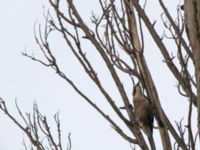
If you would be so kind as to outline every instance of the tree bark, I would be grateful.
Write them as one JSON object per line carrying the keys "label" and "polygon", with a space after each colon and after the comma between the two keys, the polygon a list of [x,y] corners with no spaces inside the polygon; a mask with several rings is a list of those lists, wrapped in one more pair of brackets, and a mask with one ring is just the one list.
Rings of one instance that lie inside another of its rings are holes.
{"label": "tree bark", "polygon": [[[192,50],[194,58],[195,72],[196,81],[197,85],[197,102],[198,120],[198,130],[200,130],[200,60],[199,62],[200,58],[200,1],[198,0],[185,0],[184,6],[186,25],[186,30],[187,34]],[[199,132],[199,136],[200,138],[200,134]]]}
{"label": "tree bark", "polygon": [[[137,28],[136,20],[133,8],[132,10],[128,11],[128,19],[130,34],[132,41],[133,46],[135,50],[136,58],[141,75],[143,78],[145,85],[147,85],[149,87],[154,87],[153,89],[151,88],[147,88],[147,92],[150,91],[155,94],[153,94],[149,95],[151,99],[152,106],[155,108],[159,107],[162,113],[162,111],[158,96],[156,92],[156,88],[155,87],[150,73],[144,57],[142,51],[143,51],[141,46]],[[166,128],[164,127],[162,122],[158,115],[156,115],[156,117],[159,127],[159,129],[162,141],[163,147],[164,150],[171,150],[171,144],[168,132]],[[158,112],[154,113],[157,114],[158,114]],[[157,112],[157,109],[153,109],[156,110]],[[153,95],[155,96],[150,96]]]}

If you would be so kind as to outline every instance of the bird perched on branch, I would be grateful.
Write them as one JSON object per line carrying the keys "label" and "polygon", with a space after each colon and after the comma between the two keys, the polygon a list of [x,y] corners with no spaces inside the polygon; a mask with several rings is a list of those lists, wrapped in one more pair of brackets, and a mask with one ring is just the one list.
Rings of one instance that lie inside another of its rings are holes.
{"label": "bird perched on branch", "polygon": [[147,136],[149,140],[150,145],[152,150],[156,150],[155,145],[153,138],[153,128],[154,116],[153,111],[148,99],[143,94],[140,86],[139,83],[134,87],[133,92],[133,98],[134,110],[135,118],[140,127],[142,128],[144,132]]}

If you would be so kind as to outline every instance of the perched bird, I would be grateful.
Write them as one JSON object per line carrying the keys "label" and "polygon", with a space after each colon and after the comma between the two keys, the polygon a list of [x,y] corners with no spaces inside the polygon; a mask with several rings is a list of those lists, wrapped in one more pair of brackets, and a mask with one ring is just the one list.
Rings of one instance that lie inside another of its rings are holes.
{"label": "perched bird", "polygon": [[134,110],[135,118],[140,127],[142,128],[144,132],[147,136],[149,140],[150,145],[152,150],[156,150],[155,145],[153,138],[153,128],[154,116],[153,111],[148,99],[143,94],[140,86],[139,83],[134,87],[133,92],[133,98]]}

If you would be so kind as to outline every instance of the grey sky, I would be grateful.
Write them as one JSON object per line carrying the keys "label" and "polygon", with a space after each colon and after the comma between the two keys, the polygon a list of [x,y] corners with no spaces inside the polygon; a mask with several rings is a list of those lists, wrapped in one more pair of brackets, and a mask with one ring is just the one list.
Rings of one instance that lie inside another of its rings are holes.
{"label": "grey sky", "polygon": [[[11,112],[17,115],[14,102],[16,97],[19,105],[24,112],[32,112],[32,103],[36,100],[42,113],[46,114],[52,125],[53,123],[53,115],[59,110],[62,123],[63,138],[67,139],[67,135],[70,131],[72,134],[72,138],[73,150],[101,150],[114,149],[118,150],[123,149],[130,149],[129,144],[116,134],[112,127],[84,101],[61,79],[50,68],[46,68],[28,59],[21,55],[21,52],[26,49],[31,54],[32,52],[39,56],[39,49],[35,43],[33,32],[33,26],[36,19],[39,22],[43,20],[43,11],[42,6],[45,5],[48,9],[47,0],[20,0],[16,1],[10,0],[6,0],[1,3],[0,8],[0,16],[1,20],[0,29],[0,67],[1,71],[0,78],[0,96],[6,100],[7,105]],[[175,120],[180,121],[186,112],[187,108],[178,94],[175,86],[176,82],[173,77],[171,77],[169,70],[162,70],[166,68],[164,64],[158,65],[162,60],[156,46],[152,42],[147,34],[146,38],[148,42],[146,44],[148,50],[145,54],[148,62],[162,101],[163,107],[167,111],[167,115],[172,118],[173,124]],[[74,77],[75,81],[80,84],[86,93],[91,95],[101,107],[106,109],[104,110],[110,114],[113,114],[103,99],[97,94],[90,94],[96,92],[90,85],[88,87],[87,77],[81,74],[83,71],[76,65],[76,61],[70,59],[66,56],[62,57],[64,53],[59,50],[66,48],[60,43],[59,38],[54,40],[53,46],[57,47],[60,60],[64,68],[72,74],[76,74]],[[23,137],[26,138],[15,125],[12,124],[10,120],[1,113],[0,116],[0,150],[19,150],[23,149],[22,142]],[[91,10],[95,10],[96,5],[92,5],[97,1],[87,0],[87,5],[84,1],[76,1],[83,17],[84,15],[87,22],[90,18],[87,14],[91,14]],[[159,10],[148,8],[148,11],[157,19],[160,17]],[[118,96],[108,82],[105,86],[112,91],[111,95],[115,96],[119,104],[120,104]],[[168,5],[170,9],[175,10],[174,1],[169,1]],[[127,83],[127,88],[131,88],[130,83]],[[159,136],[155,130],[154,137]],[[104,77],[105,82],[109,78]],[[131,99],[131,93],[127,94]],[[65,61],[68,62],[65,66]],[[103,69],[101,74],[104,74]]]}
{"label": "grey sky", "polygon": [[[113,130],[106,121],[87,104],[78,97],[71,88],[67,86],[65,82],[56,76],[56,74],[51,70],[29,60],[21,55],[21,52],[25,49],[31,53],[37,53],[38,49],[39,49],[35,43],[33,32],[33,28],[34,22],[38,19],[40,22],[43,18],[43,14],[42,5],[46,5],[46,1],[37,0],[33,1],[22,0],[18,1],[7,0],[2,3],[0,7],[1,26],[0,31],[1,35],[0,36],[1,41],[0,48],[1,53],[0,58],[1,77],[0,82],[1,84],[0,89],[1,97],[5,99],[9,109],[13,113],[17,115],[14,102],[16,97],[19,105],[24,112],[31,112],[34,100],[36,100],[42,112],[48,116],[50,122],[53,122],[53,115],[59,110],[62,123],[63,137],[67,139],[67,135],[70,131],[72,134],[73,149],[113,149],[117,147],[120,149],[122,148],[129,149],[129,144],[121,139]],[[0,137],[0,150],[23,149],[22,143],[23,137],[26,138],[20,131],[8,118],[1,114],[0,121],[1,122],[0,129],[1,136]]]}

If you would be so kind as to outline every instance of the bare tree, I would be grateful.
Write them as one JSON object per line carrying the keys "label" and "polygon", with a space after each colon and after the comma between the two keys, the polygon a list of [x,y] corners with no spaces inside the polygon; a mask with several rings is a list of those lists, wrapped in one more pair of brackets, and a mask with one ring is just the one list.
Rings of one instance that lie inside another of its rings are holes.
{"label": "bare tree", "polygon": [[[177,149],[181,149],[185,150],[190,149],[195,150],[197,147],[197,141],[200,137],[199,128],[200,130],[200,34],[200,1],[196,0],[185,0],[182,12],[179,5],[177,8],[177,16],[171,15],[166,6],[162,0],[158,1],[163,12],[161,16],[163,23],[163,27],[169,34],[159,35],[155,26],[156,22],[151,23],[150,18],[145,9],[148,4],[153,2],[147,0],[143,3],[136,0],[109,0],[105,1],[99,0],[99,5],[101,8],[102,13],[97,15],[92,14],[91,18],[93,24],[93,28],[86,24],[83,19],[72,0],[60,1],[62,0],[49,0],[50,4],[54,11],[45,15],[46,22],[44,28],[39,24],[39,30],[35,29],[35,39],[45,59],[40,59],[24,52],[23,55],[45,66],[53,69],[62,78],[87,102],[111,124],[117,133],[130,143],[137,145],[144,150],[150,149],[141,131],[132,108],[132,101],[128,97],[122,81],[121,73],[127,75],[134,86],[137,81],[141,83],[145,94],[148,98],[154,113],[164,150]],[[180,121],[175,128],[170,119],[162,108],[156,87],[149,70],[144,53],[147,48],[144,48],[144,29],[147,29],[162,55],[165,63],[178,83],[177,89],[181,96],[185,97],[185,100],[189,100],[188,122],[185,126]],[[50,35],[54,32],[60,33],[64,40],[68,46],[66,49],[71,51],[88,76],[95,84],[114,111],[129,130],[132,135],[129,135],[114,121],[110,115],[105,113],[89,96],[85,94],[77,84],[62,70],[49,40]],[[91,62],[91,58],[87,57],[88,51],[83,48],[87,40],[94,47],[93,51],[99,54],[107,68],[114,82],[127,113],[128,114],[124,114],[113,98],[103,85],[101,78],[98,75],[97,67]],[[35,132],[35,127],[29,127],[30,115],[28,121],[24,119],[27,127],[22,127],[8,112],[4,103],[2,102],[1,108],[29,138],[32,144],[39,149],[43,149],[43,146]],[[31,124],[35,124],[39,119],[39,126],[41,123],[45,127],[45,131],[42,130],[47,136],[53,149],[61,149],[60,144],[56,144],[50,134],[46,125],[45,117],[41,115],[36,107],[34,111],[35,116]],[[197,110],[198,116],[197,133],[192,130],[192,109]],[[172,40],[176,47],[175,53],[171,54],[169,47],[165,44],[164,39]],[[55,118],[58,125],[58,133],[60,133],[58,117]],[[65,6],[67,11],[61,10],[61,4]],[[183,36],[186,30],[187,36]],[[22,112],[19,112],[23,118]],[[44,127],[38,126],[42,129]],[[173,138],[174,143],[170,137]]]}
{"label": "bare tree", "polygon": [[54,150],[62,150],[67,148],[67,150],[71,150],[71,146],[72,148],[70,133],[68,135],[68,146],[64,147],[62,143],[63,142],[61,134],[61,128],[59,116],[58,112],[54,115],[54,119],[57,127],[57,136],[54,135],[50,129],[49,123],[48,122],[46,116],[41,113],[38,108],[37,104],[33,104],[33,111],[31,115],[31,113],[27,113],[23,114],[16,101],[16,106],[18,113],[22,119],[23,121],[22,123],[16,119],[16,116],[12,115],[9,111],[4,100],[0,97],[0,110],[5,113],[12,122],[17,125],[17,126],[21,131],[25,133],[28,138],[30,142],[30,144],[29,144],[24,140],[23,139],[23,143],[25,150],[29,150],[27,149],[33,150],[37,149],[38,150],[47,150],[45,149]]}

